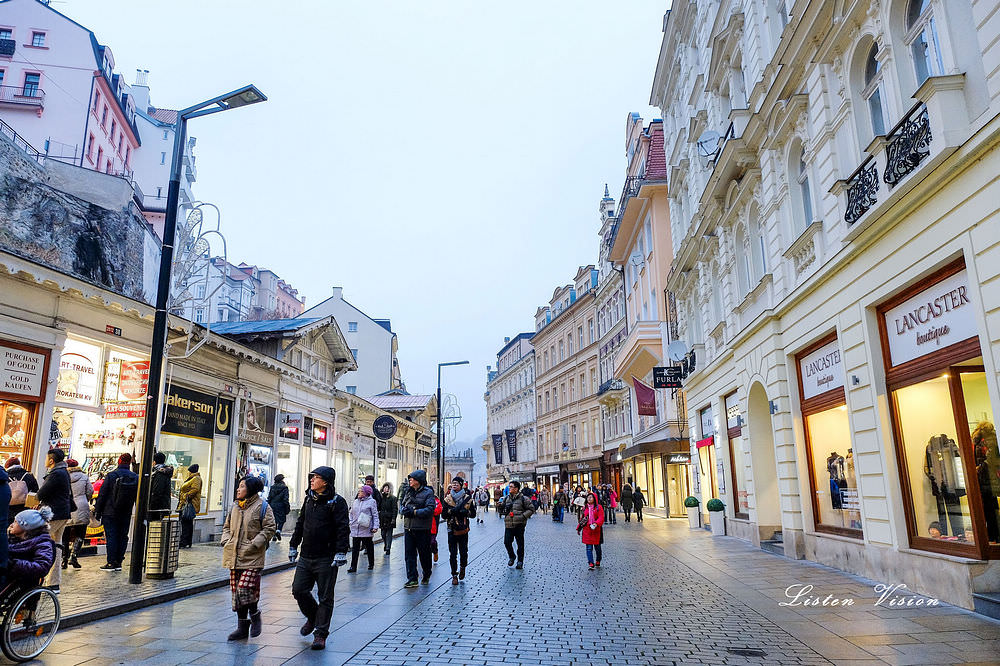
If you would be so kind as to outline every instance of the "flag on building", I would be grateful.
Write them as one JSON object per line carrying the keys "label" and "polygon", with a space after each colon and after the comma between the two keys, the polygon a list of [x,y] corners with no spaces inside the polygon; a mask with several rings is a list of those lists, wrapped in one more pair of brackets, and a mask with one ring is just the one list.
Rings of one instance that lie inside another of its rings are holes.
{"label": "flag on building", "polygon": [[636,397],[637,413],[640,416],[656,416],[656,399],[655,390],[633,376],[632,377]]}
{"label": "flag on building", "polygon": [[503,435],[497,434],[491,434],[495,457],[495,464],[502,464]]}
{"label": "flag on building", "polygon": [[507,442],[509,461],[512,462],[517,462],[517,432],[513,429],[507,429],[505,432]]}

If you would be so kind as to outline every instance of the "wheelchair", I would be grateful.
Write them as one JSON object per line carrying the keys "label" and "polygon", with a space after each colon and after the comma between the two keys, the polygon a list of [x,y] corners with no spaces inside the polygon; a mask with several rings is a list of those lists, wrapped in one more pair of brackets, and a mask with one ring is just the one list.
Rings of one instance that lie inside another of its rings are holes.
{"label": "wheelchair", "polygon": [[6,584],[0,592],[0,648],[7,658],[15,662],[25,662],[34,659],[44,651],[52,641],[59,627],[61,612],[58,597],[52,590],[42,587],[40,580],[33,583],[13,582]]}

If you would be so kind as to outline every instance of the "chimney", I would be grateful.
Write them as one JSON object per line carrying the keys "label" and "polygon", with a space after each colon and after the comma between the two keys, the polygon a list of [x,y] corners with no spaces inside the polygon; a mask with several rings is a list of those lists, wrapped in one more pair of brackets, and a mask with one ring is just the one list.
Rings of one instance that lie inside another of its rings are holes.
{"label": "chimney", "polygon": [[506,344],[510,342],[510,338],[509,336],[505,336],[504,340],[504,344]]}
{"label": "chimney", "polygon": [[333,287],[332,292],[333,290],[333,297],[336,298],[343,300],[342,291],[343,293],[343,288],[341,287]]}
{"label": "chimney", "polygon": [[135,86],[141,86],[148,87],[148,80],[149,70],[137,69],[136,71]]}

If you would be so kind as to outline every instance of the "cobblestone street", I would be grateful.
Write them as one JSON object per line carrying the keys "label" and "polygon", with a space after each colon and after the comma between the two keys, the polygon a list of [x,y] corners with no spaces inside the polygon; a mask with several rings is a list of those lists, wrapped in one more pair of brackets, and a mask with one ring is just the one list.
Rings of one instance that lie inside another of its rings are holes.
{"label": "cobblestone street", "polygon": [[[302,619],[290,594],[290,571],[263,578],[264,635],[242,644],[225,642],[235,618],[229,610],[229,590],[213,591],[60,632],[41,664],[199,663],[462,664],[875,664],[999,663],[1000,624],[954,607],[904,608],[876,606],[875,583],[810,563],[790,561],[755,549],[741,541],[687,529],[687,522],[650,517],[643,523],[609,525],[601,569],[588,572],[583,548],[570,522],[558,525],[542,514],[529,522],[525,571],[508,568],[499,520],[490,512],[485,525],[476,525],[471,538],[469,575],[460,586],[451,586],[444,542],[431,584],[416,590],[403,590],[402,543],[398,540],[388,563],[378,562],[373,573],[341,574],[337,587],[337,607],[327,652],[313,653],[297,631]],[[810,597],[853,598],[854,606],[782,606],[789,585],[813,585]]]}

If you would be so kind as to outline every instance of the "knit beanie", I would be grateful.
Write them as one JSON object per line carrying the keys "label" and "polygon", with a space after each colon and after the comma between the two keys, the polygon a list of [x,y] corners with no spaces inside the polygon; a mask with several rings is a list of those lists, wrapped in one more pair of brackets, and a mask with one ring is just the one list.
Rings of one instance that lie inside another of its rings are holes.
{"label": "knit beanie", "polygon": [[132,458],[131,454],[127,453],[123,453],[118,460],[118,466],[128,465],[132,465]]}
{"label": "knit beanie", "polygon": [[79,465],[78,461],[72,458],[70,458],[66,460],[66,462],[68,467],[78,467]]}
{"label": "knit beanie", "polygon": [[43,506],[38,509],[29,509],[21,511],[15,516],[14,521],[27,531],[32,531],[47,527],[49,522],[52,518],[52,511],[48,506]]}
{"label": "knit beanie", "polygon": [[368,485],[363,485],[362,487],[361,485],[361,490],[362,494],[366,497],[371,497],[373,493],[373,489]]}

